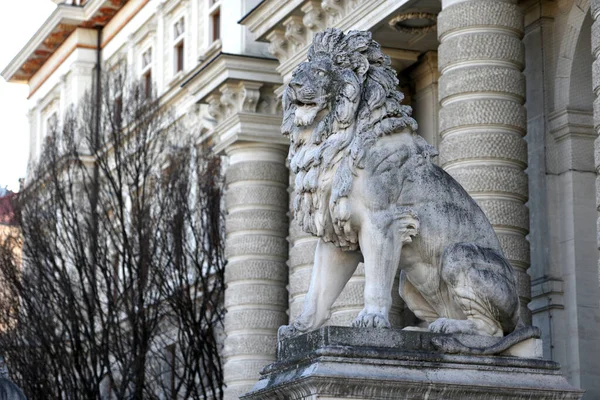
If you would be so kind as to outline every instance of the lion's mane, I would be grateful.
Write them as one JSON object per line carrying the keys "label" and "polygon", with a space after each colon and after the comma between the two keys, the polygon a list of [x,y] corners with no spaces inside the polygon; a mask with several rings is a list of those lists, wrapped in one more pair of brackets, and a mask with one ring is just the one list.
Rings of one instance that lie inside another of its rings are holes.
{"label": "lion's mane", "polygon": [[326,113],[308,135],[305,127],[296,125],[294,121],[296,106],[293,101],[292,89],[286,88],[283,97],[284,116],[281,131],[290,137],[289,163],[295,175],[295,188],[294,211],[302,229],[348,250],[355,250],[358,246],[357,232],[349,222],[351,210],[346,200],[351,190],[353,179],[359,169],[364,168],[366,154],[380,137],[409,128],[414,136],[418,125],[411,115],[411,107],[400,104],[405,96],[397,89],[398,81],[395,71],[391,67],[390,58],[382,52],[379,44],[373,41],[370,32],[350,31],[347,35],[337,29],[329,29],[316,34],[308,53],[308,62],[325,57],[329,57],[335,70],[333,74],[340,82],[334,82],[335,93],[330,97]]}

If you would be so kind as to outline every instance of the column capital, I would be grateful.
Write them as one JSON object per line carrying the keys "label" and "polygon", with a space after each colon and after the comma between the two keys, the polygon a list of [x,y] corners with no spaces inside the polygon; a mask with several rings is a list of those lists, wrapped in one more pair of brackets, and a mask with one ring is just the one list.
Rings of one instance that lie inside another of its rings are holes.
{"label": "column capital", "polygon": [[280,129],[281,121],[281,110],[280,99],[275,92],[279,84],[264,82],[237,80],[228,80],[209,93],[204,102],[208,104],[208,111],[211,117],[215,119],[216,124],[212,134],[215,145],[215,151],[222,151],[239,142],[254,142],[272,145],[287,145],[288,141],[281,133]]}
{"label": "column capital", "polygon": [[277,61],[272,59],[221,53],[209,61],[191,78],[181,85],[190,92],[197,103],[208,104],[208,113],[215,123],[211,133],[216,152],[223,151],[229,146],[239,141],[287,144],[288,140],[280,134],[281,116],[280,100],[275,90],[281,86],[282,80],[276,69]]}

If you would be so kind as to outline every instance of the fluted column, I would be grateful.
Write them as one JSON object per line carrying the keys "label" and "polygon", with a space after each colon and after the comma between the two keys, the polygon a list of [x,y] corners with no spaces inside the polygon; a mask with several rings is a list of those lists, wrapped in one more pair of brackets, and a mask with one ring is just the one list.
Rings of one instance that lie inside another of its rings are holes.
{"label": "fluted column", "polygon": [[521,315],[526,323],[531,323],[531,314],[527,306],[530,299],[530,281],[527,271],[529,264],[529,244],[526,238],[529,227],[528,210],[525,204],[528,197],[527,177],[524,171],[527,165],[527,147],[523,138],[526,133],[525,92],[523,71],[524,63],[524,48],[521,40],[523,33],[523,15],[515,1],[481,0],[443,0],[443,9],[438,18],[439,56],[438,65],[441,76],[439,81],[440,115],[440,161],[442,166],[457,179],[478,203],[494,226],[505,255],[516,269],[521,303]]}
{"label": "fluted column", "polygon": [[225,150],[230,162],[226,175],[227,188],[226,195],[227,216],[226,221],[226,280],[225,305],[227,312],[225,319],[224,370],[226,388],[225,399],[237,399],[240,395],[249,391],[259,378],[259,372],[268,364],[275,360],[277,329],[287,323],[288,294],[286,288],[288,273],[286,262],[288,254],[288,245],[286,238],[288,231],[288,196],[287,191],[288,171],[285,165],[287,150],[286,146],[247,142],[232,144]]}

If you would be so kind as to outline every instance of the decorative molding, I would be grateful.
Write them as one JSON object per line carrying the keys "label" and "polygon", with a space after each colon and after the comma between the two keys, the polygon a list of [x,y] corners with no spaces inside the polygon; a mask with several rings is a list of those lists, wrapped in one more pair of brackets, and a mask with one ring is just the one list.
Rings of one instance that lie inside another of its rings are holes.
{"label": "decorative molding", "polygon": [[275,90],[281,86],[281,76],[276,72],[276,60],[227,54],[222,53],[210,61],[182,86],[190,92],[197,103],[206,104],[208,114],[214,121],[214,127],[210,133],[217,153],[241,142],[251,142],[285,146],[289,142],[280,134],[281,116],[281,108]]}
{"label": "decorative molding", "polygon": [[[437,27],[437,15],[432,13],[422,12],[406,12],[398,15],[388,22],[389,26],[398,31],[409,34],[418,35],[430,32],[435,31]],[[415,20],[426,20],[430,22],[425,25],[410,25],[410,22]]]}
{"label": "decorative molding", "polygon": [[594,129],[593,112],[591,111],[585,111],[564,109],[564,110],[552,113],[549,117],[549,130],[555,140],[559,141],[576,136],[592,140],[598,138]]}
{"label": "decorative molding", "polygon": [[266,85],[270,84],[278,86],[282,83],[281,75],[277,72],[277,61],[273,59],[237,55],[225,53],[219,53],[217,56],[208,61],[189,79],[182,83],[182,87],[188,90],[192,95],[196,102],[204,102],[211,94],[215,93],[222,84],[228,81],[233,82],[247,81],[260,82]]}
{"label": "decorative molding", "polygon": [[138,31],[133,34],[133,40],[136,45],[138,45],[142,42],[148,38],[153,39],[156,34],[157,27],[157,23],[154,19],[153,21],[149,21],[142,25],[142,26]]}
{"label": "decorative molding", "polygon": [[301,11],[304,13],[303,22],[304,25],[311,30],[316,31],[324,30],[327,26],[326,21],[326,17],[322,9],[319,1],[311,0],[306,3],[301,7]]}
{"label": "decorative molding", "polygon": [[172,13],[177,9],[181,7],[186,7],[189,2],[189,0],[165,0],[159,4],[159,7],[162,7],[162,11],[166,14],[168,15]]}

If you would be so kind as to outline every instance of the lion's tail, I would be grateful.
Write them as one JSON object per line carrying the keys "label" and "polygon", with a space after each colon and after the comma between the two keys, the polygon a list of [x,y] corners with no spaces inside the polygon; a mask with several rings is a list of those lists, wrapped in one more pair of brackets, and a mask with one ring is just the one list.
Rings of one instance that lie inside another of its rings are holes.
{"label": "lion's tail", "polygon": [[526,326],[520,323],[513,332],[501,338],[493,345],[486,347],[472,347],[464,344],[456,336],[444,336],[434,337],[431,341],[435,348],[445,353],[454,354],[485,355],[494,355],[502,353],[511,347],[525,340],[532,338],[541,338],[541,332],[538,327],[530,326]]}

